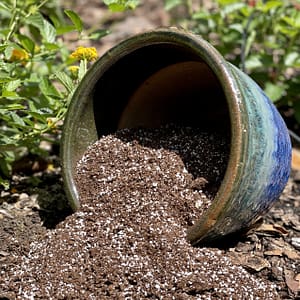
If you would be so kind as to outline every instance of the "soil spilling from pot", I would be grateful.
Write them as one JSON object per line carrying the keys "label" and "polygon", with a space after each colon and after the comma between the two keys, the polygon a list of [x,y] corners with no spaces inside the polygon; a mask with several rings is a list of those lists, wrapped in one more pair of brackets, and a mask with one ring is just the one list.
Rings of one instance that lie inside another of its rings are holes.
{"label": "soil spilling from pot", "polygon": [[194,223],[207,208],[211,204],[224,175],[229,154],[228,139],[221,135],[206,133],[190,128],[181,128],[170,125],[159,129],[126,129],[104,137],[89,147],[77,166],[76,180],[81,200],[81,208],[58,225],[55,230],[48,231],[44,239],[32,243],[28,255],[23,257],[20,265],[8,271],[4,280],[6,292],[12,294],[18,299],[255,299],[279,299],[274,285],[249,273],[242,267],[234,264],[222,249],[192,247],[186,239],[186,228]]}

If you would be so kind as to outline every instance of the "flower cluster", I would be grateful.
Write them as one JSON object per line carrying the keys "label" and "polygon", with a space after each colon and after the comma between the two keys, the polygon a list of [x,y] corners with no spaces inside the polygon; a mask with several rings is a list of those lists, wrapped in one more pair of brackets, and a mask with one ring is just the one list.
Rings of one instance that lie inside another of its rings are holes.
{"label": "flower cluster", "polygon": [[72,65],[74,66],[69,66],[68,69],[70,71],[72,78],[77,78],[78,76],[79,70],[79,66],[76,66]]}
{"label": "flower cluster", "polygon": [[72,59],[81,60],[93,61],[97,59],[98,57],[97,51],[95,47],[84,47],[80,46],[73,52],[72,52],[70,56]]}
{"label": "flower cluster", "polygon": [[22,49],[18,49],[14,48],[12,52],[9,61],[14,62],[20,62],[25,65],[29,58],[29,54],[24,50]]}

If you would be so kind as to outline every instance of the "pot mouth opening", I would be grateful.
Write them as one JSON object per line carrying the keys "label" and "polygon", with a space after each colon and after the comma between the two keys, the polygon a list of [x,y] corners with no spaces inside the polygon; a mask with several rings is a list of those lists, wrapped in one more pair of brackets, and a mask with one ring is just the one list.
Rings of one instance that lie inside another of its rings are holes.
{"label": "pot mouth opening", "polygon": [[225,94],[220,80],[209,66],[196,52],[174,43],[161,42],[144,46],[122,56],[109,67],[101,76],[94,86],[93,97],[94,116],[98,137],[111,133],[121,128],[144,127],[157,127],[169,123],[174,123],[179,125],[197,127],[207,131],[215,131],[227,133],[230,140],[231,125],[229,109]]}
{"label": "pot mouth opening", "polygon": [[[148,45],[132,47],[131,52],[122,53],[122,47],[118,46],[114,55],[118,57],[102,74],[94,87],[93,102],[93,108],[96,127],[98,137],[116,132],[118,129],[143,127],[148,128],[157,128],[169,124],[196,128],[201,129],[205,132],[225,136],[230,149],[231,137],[231,123],[228,103],[221,81],[205,60],[193,49],[175,42],[156,42],[150,41]],[[228,154],[227,164],[230,159]]]}

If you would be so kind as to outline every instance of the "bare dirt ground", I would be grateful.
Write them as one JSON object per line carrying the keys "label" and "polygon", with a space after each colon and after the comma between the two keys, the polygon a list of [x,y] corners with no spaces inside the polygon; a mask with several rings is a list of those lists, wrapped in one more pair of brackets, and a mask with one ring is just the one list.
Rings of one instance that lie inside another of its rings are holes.
{"label": "bare dirt ground", "polygon": [[[9,191],[1,191],[0,209],[0,277],[20,262],[21,258],[27,255],[32,242],[41,240],[72,212],[67,202],[62,183],[59,155],[59,147],[53,146],[49,151],[49,156],[47,160],[42,160],[35,157],[28,157],[16,166],[16,171]],[[217,245],[236,264],[243,267],[246,271],[257,279],[275,284],[280,299],[300,299],[300,172],[295,164],[287,185],[281,196],[270,211],[264,216],[256,227],[233,243]],[[98,1],[91,1],[78,0],[76,1],[63,1],[62,5],[73,9],[82,17],[87,28],[100,26],[109,28],[112,33],[99,41],[91,44],[97,48],[100,55],[121,40],[133,34],[158,27],[170,24],[170,17],[163,9],[162,1],[152,0],[144,1],[138,9],[132,12],[112,14]],[[0,281],[0,299],[14,299],[14,294],[8,293]],[[74,49],[77,45],[70,35],[70,47]]]}

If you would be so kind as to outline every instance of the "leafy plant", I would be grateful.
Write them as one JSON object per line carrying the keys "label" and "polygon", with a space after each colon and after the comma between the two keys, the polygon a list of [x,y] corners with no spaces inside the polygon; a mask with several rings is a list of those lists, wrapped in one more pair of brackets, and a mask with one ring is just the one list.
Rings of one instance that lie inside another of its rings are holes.
{"label": "leafy plant", "polygon": [[115,12],[119,11],[123,11],[129,9],[135,9],[139,3],[139,0],[103,0],[104,3],[108,6],[110,10]]}
{"label": "leafy plant", "polygon": [[21,1],[13,0],[2,0],[0,4],[0,113],[0,184],[8,189],[13,161],[26,152],[44,155],[43,151],[40,147],[41,140],[46,140],[52,143],[56,142],[72,94],[88,67],[97,56],[96,49],[80,47],[70,55],[70,51],[64,43],[63,35],[71,31],[78,31],[78,39],[93,38],[97,39],[108,33],[106,30],[98,30],[89,34],[85,34],[83,24],[79,16],[73,11],[69,10],[61,11],[55,0],[25,0]]}
{"label": "leafy plant", "polygon": [[[71,10],[62,10],[57,0],[2,0],[0,4],[0,185],[8,189],[13,162],[26,153],[31,153],[41,155],[48,155],[40,147],[41,142],[45,140],[51,143],[57,143],[61,128],[68,105],[74,91],[91,64],[97,57],[97,50],[93,47],[79,47],[71,53],[64,41],[64,36],[71,31],[77,31],[79,40],[93,39],[97,40],[109,33],[108,30],[99,29],[93,30],[85,30],[82,20],[77,13]],[[111,11],[122,11],[128,9],[133,9],[139,4],[139,0],[103,0]]]}
{"label": "leafy plant", "polygon": [[227,60],[236,65],[255,79],[278,108],[285,107],[292,108],[296,119],[300,123],[300,7],[300,1],[256,0],[241,1],[233,0],[222,0],[212,1],[211,8],[206,8],[201,2],[195,10],[195,1],[181,0],[165,0],[165,7],[171,10],[179,6],[184,6],[189,15],[181,19],[177,18],[174,22],[200,35],[214,45]]}

